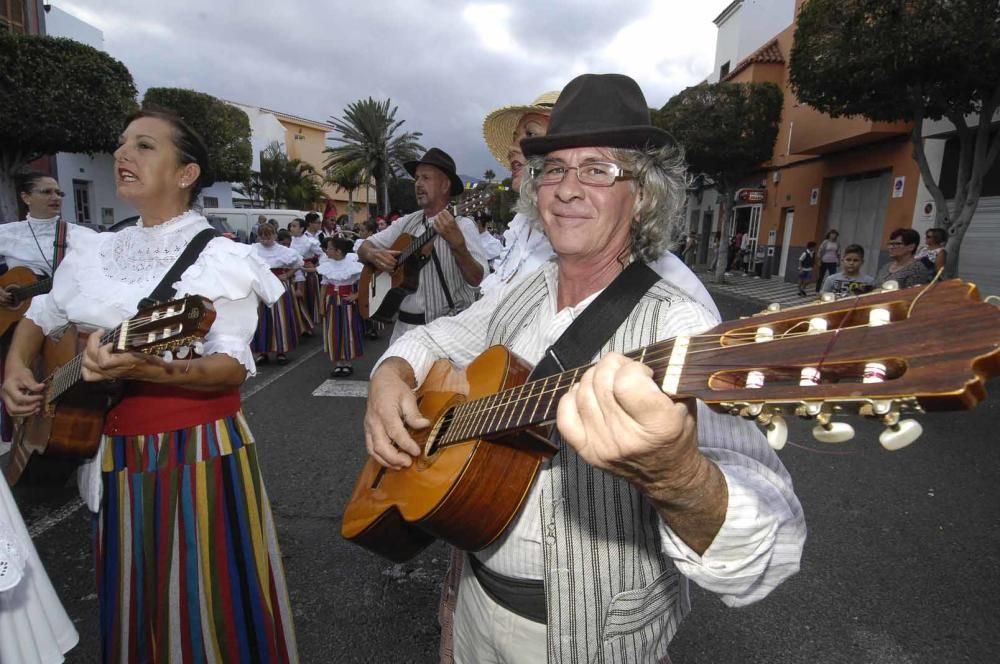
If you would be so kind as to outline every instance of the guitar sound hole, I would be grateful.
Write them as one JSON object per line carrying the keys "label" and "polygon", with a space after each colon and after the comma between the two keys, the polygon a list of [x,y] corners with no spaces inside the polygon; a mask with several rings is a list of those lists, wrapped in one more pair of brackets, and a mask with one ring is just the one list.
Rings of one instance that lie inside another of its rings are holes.
{"label": "guitar sound hole", "polygon": [[430,457],[436,454],[440,449],[448,444],[447,434],[455,416],[455,408],[453,407],[447,410],[438,420],[433,427],[428,437],[425,447],[425,456]]}

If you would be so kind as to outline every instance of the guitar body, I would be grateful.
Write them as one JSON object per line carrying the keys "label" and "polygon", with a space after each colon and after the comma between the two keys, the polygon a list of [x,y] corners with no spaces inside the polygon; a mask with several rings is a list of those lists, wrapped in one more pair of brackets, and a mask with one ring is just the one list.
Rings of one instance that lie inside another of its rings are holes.
{"label": "guitar body", "polygon": [[[110,392],[95,384],[82,384],[68,391],[66,396],[53,406],[34,416],[22,420],[15,425],[10,461],[4,473],[12,486],[19,480],[32,461],[33,454],[74,459],[86,458],[95,455],[99,444]],[[58,340],[47,336],[43,346],[41,361],[44,374],[51,374],[72,360],[76,356],[79,344],[77,330],[71,325]]]}
{"label": "guitar body", "polygon": [[[415,292],[419,285],[420,271],[427,260],[420,251],[414,251],[391,273],[381,271],[370,265],[366,264],[361,274],[359,282],[359,311],[363,319],[373,319],[387,323],[394,322],[404,298]],[[412,250],[416,237],[403,233],[389,249],[401,252]]]}
{"label": "guitar body", "polygon": [[[472,439],[437,448],[427,440],[438,430],[438,425],[411,434],[424,451],[409,467],[398,471],[386,469],[368,457],[344,512],[342,536],[393,561],[409,560],[438,537],[464,550],[477,551],[492,543],[516,516],[542,463],[552,452],[536,441],[544,436],[534,431],[521,431],[496,441]],[[502,346],[494,346],[477,357],[462,373],[443,360],[436,363],[417,393],[421,413],[437,424],[450,407],[524,383],[532,368]]]}
{"label": "guitar body", "polygon": [[[9,307],[0,307],[0,336],[2,336],[22,318],[30,304],[30,298],[18,298],[15,304]],[[0,289],[11,287],[17,288],[30,286],[36,283],[39,278],[28,268],[19,266],[11,269],[0,277]]]}

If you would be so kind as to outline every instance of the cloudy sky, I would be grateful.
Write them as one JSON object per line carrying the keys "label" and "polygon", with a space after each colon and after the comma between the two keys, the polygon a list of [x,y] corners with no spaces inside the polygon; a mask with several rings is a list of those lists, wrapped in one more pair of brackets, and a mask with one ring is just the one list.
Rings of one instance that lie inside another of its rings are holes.
{"label": "cloudy sky", "polygon": [[507,0],[500,2],[456,0],[169,0],[53,0],[53,4],[104,31],[105,49],[129,68],[141,92],[153,86],[187,87],[228,99],[323,121],[341,114],[347,103],[369,96],[392,99],[406,130],[423,132],[422,145],[441,147],[454,156],[462,173],[479,176],[488,168],[502,171],[482,142],[482,119],[498,106],[531,101],[543,91],[560,88],[574,76],[585,72],[629,74],[639,82],[651,106],[660,107],[675,93],[704,79],[713,68],[716,29],[712,21],[731,0]]}

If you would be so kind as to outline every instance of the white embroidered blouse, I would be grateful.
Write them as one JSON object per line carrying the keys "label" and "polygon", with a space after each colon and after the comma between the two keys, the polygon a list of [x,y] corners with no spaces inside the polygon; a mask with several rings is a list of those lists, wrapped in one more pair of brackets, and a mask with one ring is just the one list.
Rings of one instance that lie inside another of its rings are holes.
{"label": "white embroidered blouse", "polygon": [[357,282],[364,267],[355,253],[348,253],[342,260],[330,259],[321,261],[317,267],[317,271],[321,276],[323,284],[329,284],[337,286],[351,285]]}
{"label": "white embroidered blouse", "polygon": [[[40,275],[51,275],[52,271],[51,262],[53,258],[57,216],[46,219],[35,218],[30,215],[23,221],[0,224],[0,262],[6,262],[8,268],[25,267]],[[96,234],[93,230],[73,224],[67,224],[67,244],[71,245],[79,236]]]}
{"label": "white embroidered blouse", "polygon": [[295,250],[276,243],[270,246],[266,246],[260,243],[255,243],[252,247],[257,257],[272,269],[297,269],[303,267],[303,258],[301,254]]}
{"label": "white embroidered blouse", "polygon": [[[203,216],[192,210],[162,224],[146,228],[139,224],[116,233],[92,233],[74,236],[68,251],[55,276],[51,293],[34,297],[26,315],[48,334],[62,325],[73,322],[82,331],[114,327],[136,314],[138,301],[150,294],[196,234],[210,226]],[[250,247],[224,238],[215,238],[209,242],[193,265],[186,270],[174,285],[178,297],[196,293],[212,300],[216,311],[216,319],[204,341],[204,355],[222,353],[235,358],[253,375],[255,366],[249,345],[256,329],[258,301],[273,303],[285,292],[283,286]]]}

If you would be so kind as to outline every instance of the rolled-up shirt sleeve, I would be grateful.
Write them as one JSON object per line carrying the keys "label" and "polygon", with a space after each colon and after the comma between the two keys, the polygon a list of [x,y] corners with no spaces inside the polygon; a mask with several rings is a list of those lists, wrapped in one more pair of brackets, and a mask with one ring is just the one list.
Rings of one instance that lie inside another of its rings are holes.
{"label": "rolled-up shirt sleeve", "polygon": [[51,294],[36,295],[31,302],[24,316],[31,320],[41,328],[44,334],[48,335],[59,328],[68,324],[69,320],[65,314],[58,306],[54,298]]}
{"label": "rolled-up shirt sleeve", "polygon": [[696,553],[663,521],[660,528],[663,549],[683,574],[703,588],[720,595],[723,602],[730,606],[743,606],[763,598],[783,581],[798,571],[806,535],[806,527],[802,508],[793,490],[791,478],[754,424],[738,418],[716,413],[698,402],[698,426],[702,453],[721,469],[728,486],[728,505],[724,522],[712,543],[701,556]]}

